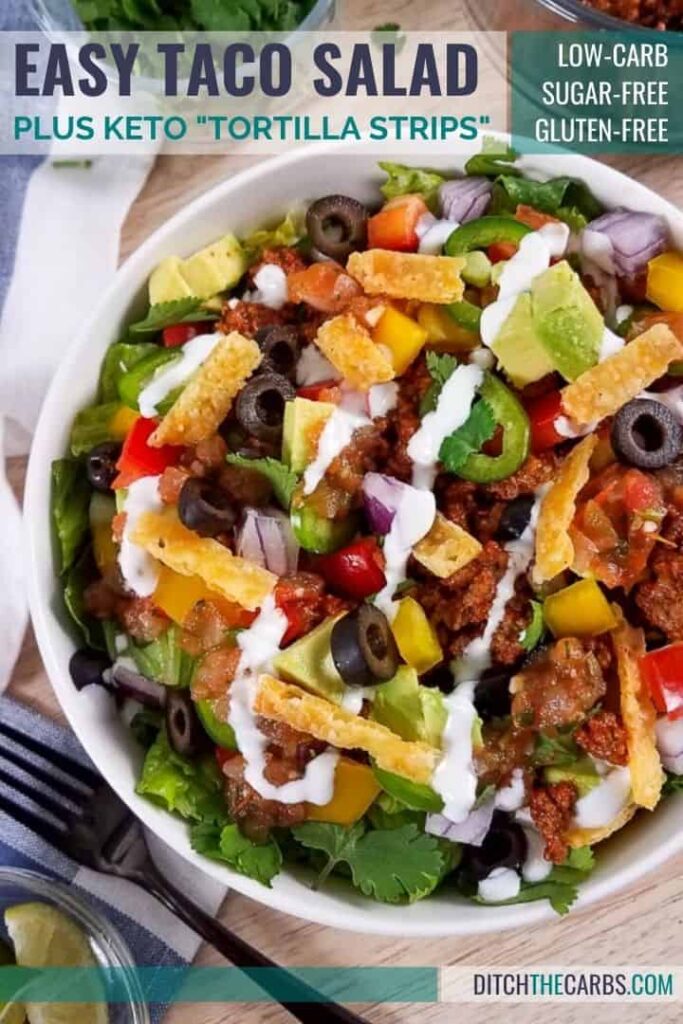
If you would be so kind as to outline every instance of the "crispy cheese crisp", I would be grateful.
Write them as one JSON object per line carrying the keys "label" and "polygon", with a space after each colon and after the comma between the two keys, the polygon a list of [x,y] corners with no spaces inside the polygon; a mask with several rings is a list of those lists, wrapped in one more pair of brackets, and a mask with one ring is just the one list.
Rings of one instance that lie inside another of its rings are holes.
{"label": "crispy cheese crisp", "polygon": [[652,810],[658,803],[665,777],[656,743],[656,712],[639,669],[639,661],[646,651],[643,630],[629,625],[619,606],[615,604],[612,608],[619,623],[611,633],[616,653],[620,687],[620,710],[627,736],[633,799],[636,805]]}
{"label": "crispy cheese crisp", "polygon": [[593,845],[606,839],[627,824],[632,819],[637,809],[636,804],[630,803],[617,815],[609,825],[597,828],[576,828],[570,829],[566,836],[568,844],[573,848]]}
{"label": "crispy cheese crisp", "polygon": [[438,750],[422,742],[411,742],[404,740],[380,724],[353,714],[348,710],[267,675],[262,675],[254,703],[254,711],[259,715],[285,723],[324,742],[341,749],[360,749],[369,754],[382,769],[419,783],[428,783],[441,756]]}
{"label": "crispy cheese crisp", "polygon": [[195,444],[215,433],[231,408],[233,400],[261,361],[262,355],[257,342],[236,332],[232,332],[219,342],[200,368],[193,376],[151,437],[149,443],[153,446]]}
{"label": "crispy cheese crisp", "polygon": [[459,301],[464,294],[464,284],[460,275],[466,261],[461,258],[396,252],[382,249],[372,249],[364,252],[353,252],[348,259],[347,270],[362,286],[367,295],[384,294],[395,298],[414,299],[422,302],[444,304]]}
{"label": "crispy cheese crisp", "polygon": [[413,547],[413,556],[425,567],[437,577],[447,578],[473,560],[483,549],[479,541],[458,525],[445,518],[441,513],[437,513],[433,526],[423,539]]}
{"label": "crispy cheese crisp", "polygon": [[589,479],[589,464],[597,442],[597,435],[588,435],[571,452],[560,467],[557,477],[541,502],[536,535],[535,562],[532,574],[534,584],[538,586],[550,580],[573,564],[574,548],[569,533],[569,528],[574,517],[576,497]]}
{"label": "crispy cheese crisp", "polygon": [[651,383],[663,375],[672,361],[683,359],[683,346],[669,327],[658,323],[611,356],[582,374],[562,391],[562,406],[567,416],[580,425],[591,424],[617,412],[624,404],[634,398]]}
{"label": "crispy cheese crisp", "polygon": [[349,314],[343,314],[326,321],[320,328],[314,340],[316,345],[351,386],[359,390],[367,390],[373,385],[390,381],[394,378],[395,372],[392,363],[385,353],[373,340],[368,330]]}
{"label": "crispy cheese crisp", "polygon": [[155,558],[182,576],[199,576],[209,589],[216,591],[224,597],[250,611],[257,610],[276,585],[277,577],[267,570],[231,553],[228,549],[213,539],[202,538],[182,524],[173,510],[160,513],[147,512],[140,516],[131,533],[131,540],[145,549]]}

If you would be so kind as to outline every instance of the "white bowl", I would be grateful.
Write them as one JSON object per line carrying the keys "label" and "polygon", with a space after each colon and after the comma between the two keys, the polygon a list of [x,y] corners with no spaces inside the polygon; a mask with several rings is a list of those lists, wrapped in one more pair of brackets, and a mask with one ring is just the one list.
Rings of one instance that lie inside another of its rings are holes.
{"label": "white bowl", "polygon": [[[28,473],[25,504],[29,551],[30,604],[39,647],[51,682],[70,723],[95,765],[137,816],[162,839],[203,872],[266,905],[317,923],[363,932],[414,937],[477,934],[525,925],[554,917],[546,901],[499,908],[476,906],[447,889],[410,907],[385,905],[360,897],[347,883],[334,881],[321,891],[311,891],[306,873],[286,868],[269,889],[191,851],[185,824],[134,793],[142,756],[104,691],[93,686],[78,694],[71,681],[67,666],[75,645],[68,630],[54,571],[50,513],[50,463],[66,452],[71,422],[77,411],[92,400],[102,356],[132,312],[141,310],[147,277],[161,259],[172,254],[187,255],[228,230],[240,234],[279,217],[298,201],[339,191],[376,204],[381,177],[374,154],[357,145],[349,147],[312,146],[264,163],[229,179],[193,201],[141,246],[123,266],[64,359],[47,396],[35,436]],[[578,905],[584,906],[617,892],[683,849],[683,830],[680,823],[681,798],[671,797],[652,815],[643,812],[633,824],[599,850],[599,866],[582,888]],[[619,204],[665,216],[677,244],[683,249],[683,216],[675,208],[645,188],[607,166],[577,155],[526,157],[525,166],[545,176],[567,174],[584,180],[607,206]],[[462,167],[466,154],[444,156],[426,149],[409,161],[452,171]]]}

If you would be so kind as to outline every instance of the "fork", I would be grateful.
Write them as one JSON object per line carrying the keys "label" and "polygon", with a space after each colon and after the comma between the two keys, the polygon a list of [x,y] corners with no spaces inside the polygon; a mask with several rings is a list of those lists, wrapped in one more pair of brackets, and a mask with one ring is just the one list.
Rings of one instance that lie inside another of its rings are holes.
{"label": "fork", "polygon": [[[278,968],[280,993],[284,984],[290,996],[283,1000],[273,994],[275,972],[263,972],[263,977],[251,976],[254,981],[302,1024],[318,1024],[323,1019],[340,1024],[364,1024],[363,1019],[341,1005],[328,1001],[314,989],[280,966],[202,910],[163,876],[152,860],[141,824],[105,780],[93,770],[0,719],[0,809],[80,865],[130,881],[149,893],[238,968]],[[15,799],[19,793],[29,800],[33,807]]]}

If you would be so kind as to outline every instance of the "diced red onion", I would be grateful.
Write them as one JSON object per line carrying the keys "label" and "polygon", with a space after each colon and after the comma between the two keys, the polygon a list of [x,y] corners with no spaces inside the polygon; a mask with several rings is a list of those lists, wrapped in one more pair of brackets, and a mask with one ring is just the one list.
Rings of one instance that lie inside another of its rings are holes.
{"label": "diced red onion", "polygon": [[669,771],[678,775],[683,774],[683,718],[672,719],[668,718],[659,718],[656,724],[656,733],[657,745],[662,761],[663,766]]}
{"label": "diced red onion", "polygon": [[236,545],[237,554],[255,564],[259,565],[280,576],[295,572],[297,567],[299,547],[292,530],[288,516],[280,510],[270,508],[262,509],[246,508],[243,521],[238,533]]}
{"label": "diced red onion", "polygon": [[490,828],[495,806],[494,799],[489,799],[473,810],[463,822],[455,823],[441,814],[429,814],[426,819],[425,826],[425,831],[429,833],[451,841],[474,846],[481,846]]}
{"label": "diced red onion", "polygon": [[456,221],[462,224],[476,219],[484,215],[490,203],[492,191],[492,183],[487,177],[464,177],[463,178],[446,181],[439,188],[439,194],[442,216],[449,221]]}
{"label": "diced red onion", "polygon": [[389,533],[395,515],[402,496],[404,485],[399,481],[392,477],[377,473],[367,473],[362,486],[365,511],[371,530],[375,533],[383,535]]}
{"label": "diced red onion", "polygon": [[619,209],[607,213],[589,223],[586,230],[604,235],[611,243],[611,258],[616,275],[625,278],[633,278],[646,268],[648,262],[667,248],[668,240],[666,222],[659,215]]}
{"label": "diced red onion", "polygon": [[110,672],[110,678],[115,687],[116,691],[127,697],[137,701],[144,706],[155,709],[163,708],[166,700],[166,690],[163,685],[141,674],[119,661],[114,663]]}

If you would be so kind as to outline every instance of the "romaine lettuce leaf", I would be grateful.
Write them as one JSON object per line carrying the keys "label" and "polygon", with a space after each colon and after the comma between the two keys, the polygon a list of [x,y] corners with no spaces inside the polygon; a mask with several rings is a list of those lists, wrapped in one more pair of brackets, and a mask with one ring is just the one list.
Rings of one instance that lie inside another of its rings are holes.
{"label": "romaine lettuce leaf", "polygon": [[440,173],[427,169],[422,169],[385,161],[380,161],[379,166],[388,175],[388,179],[381,187],[381,191],[387,200],[406,194],[418,194],[422,196],[429,207],[433,209],[437,206],[439,186],[446,180]]}
{"label": "romaine lettuce leaf", "polygon": [[84,544],[89,528],[89,509],[91,489],[82,463],[73,459],[61,459],[53,462],[51,472],[52,480],[51,503],[52,518],[58,543],[59,553],[59,571],[62,575],[71,568]]}
{"label": "romaine lettuce leaf", "polygon": [[98,399],[100,404],[104,404],[119,401],[118,384],[121,377],[146,356],[159,351],[159,347],[155,344],[148,342],[132,343],[118,342],[111,345],[107,351],[101,369],[98,392]]}
{"label": "romaine lettuce leaf", "polygon": [[254,231],[241,241],[249,262],[253,263],[257,260],[264,249],[278,247],[290,247],[299,243],[304,235],[304,229],[299,217],[290,212],[280,223],[271,229],[265,229]]}
{"label": "romaine lettuce leaf", "polygon": [[110,428],[111,421],[120,406],[116,401],[103,404],[91,406],[80,411],[75,418],[72,426],[70,438],[70,450],[75,459],[85,454],[97,445],[113,440]]}
{"label": "romaine lettuce leaf", "polygon": [[171,748],[165,729],[161,729],[146,755],[141,776],[136,788],[137,793],[144,796],[168,810],[194,822],[223,823],[227,822],[227,815],[221,777],[215,759],[210,755],[191,760],[180,756]]}
{"label": "romaine lettuce leaf", "polygon": [[197,660],[183,649],[180,643],[181,630],[174,623],[155,640],[147,644],[132,642],[127,653],[134,661],[141,674],[164,685],[174,687],[190,687]]}

